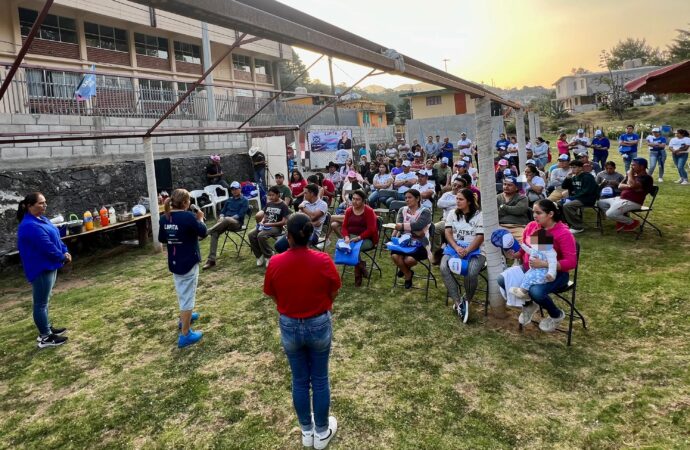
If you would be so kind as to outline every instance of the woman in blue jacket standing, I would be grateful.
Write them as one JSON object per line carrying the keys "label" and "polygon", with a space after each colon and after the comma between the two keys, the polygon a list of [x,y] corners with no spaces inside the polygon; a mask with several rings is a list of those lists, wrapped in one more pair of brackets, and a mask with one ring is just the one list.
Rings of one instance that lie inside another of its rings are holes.
{"label": "woman in blue jacket standing", "polygon": [[178,337],[178,347],[182,348],[198,342],[202,337],[202,332],[191,330],[191,321],[198,319],[198,314],[193,313],[201,256],[198,239],[207,236],[207,229],[204,223],[204,213],[198,209],[195,214],[188,210],[191,203],[189,192],[183,189],[176,189],[165,202],[165,213],[160,219],[160,226],[158,240],[162,243],[167,244],[168,266],[172,274],[178,298],[180,311],[180,328],[181,332]]}
{"label": "woman in blue jacket standing", "polygon": [[67,329],[51,326],[48,314],[50,296],[56,281],[57,270],[67,263],[71,262],[72,258],[65,244],[61,241],[58,230],[44,215],[47,208],[46,198],[40,192],[34,192],[27,195],[19,204],[17,218],[20,222],[18,230],[18,247],[26,277],[32,285],[33,295],[33,318],[39,333],[38,342],[38,348],[53,347],[61,345],[67,341],[67,337],[63,336]]}

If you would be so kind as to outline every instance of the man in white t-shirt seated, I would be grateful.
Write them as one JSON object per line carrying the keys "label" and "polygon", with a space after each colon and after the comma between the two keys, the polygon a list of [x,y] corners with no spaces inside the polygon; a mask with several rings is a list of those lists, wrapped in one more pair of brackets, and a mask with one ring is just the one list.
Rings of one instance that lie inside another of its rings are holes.
{"label": "man in white t-shirt seated", "polygon": [[589,138],[584,135],[584,129],[578,129],[576,136],[572,137],[569,143],[568,148],[573,151],[574,154],[585,152],[586,153],[588,148],[592,146]]}
{"label": "man in white t-shirt seated", "polygon": [[390,197],[386,202],[387,207],[390,208],[391,203],[395,200],[404,200],[404,193],[417,183],[417,177],[415,173],[411,171],[411,163],[408,159],[402,162],[403,171],[395,176],[393,187],[398,192],[397,197]]}
{"label": "man in white t-shirt seated", "polygon": [[457,147],[459,151],[461,157],[464,156],[472,156],[472,141],[467,138],[467,134],[463,131],[460,135],[460,139],[457,143]]}
{"label": "man in white t-shirt seated", "polygon": [[415,189],[419,191],[421,195],[421,206],[426,208],[431,209],[433,205],[432,201],[434,197],[435,193],[435,184],[429,181],[429,177],[431,174],[426,169],[417,171],[417,183],[412,186],[411,189]]}
{"label": "man in white t-shirt seated", "polygon": [[[328,206],[325,201],[318,197],[320,187],[315,184],[308,184],[304,189],[304,199],[299,206],[299,212],[306,214],[310,219],[314,227],[314,231],[308,243],[315,247],[318,242],[327,216]],[[277,253],[281,253],[285,251],[289,248],[287,237],[284,236],[277,241],[274,246]]]}

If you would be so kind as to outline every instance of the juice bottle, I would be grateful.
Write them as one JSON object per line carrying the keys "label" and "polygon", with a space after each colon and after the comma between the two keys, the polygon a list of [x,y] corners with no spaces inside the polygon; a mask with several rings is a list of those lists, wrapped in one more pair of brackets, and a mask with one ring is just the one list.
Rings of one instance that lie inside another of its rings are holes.
{"label": "juice bottle", "polygon": [[108,210],[103,206],[100,210],[99,213],[101,225],[103,227],[108,226],[109,224]]}
{"label": "juice bottle", "polygon": [[99,228],[101,227],[100,222],[100,216],[98,211],[97,208],[94,208],[92,215],[94,224],[94,228]]}
{"label": "juice bottle", "polygon": [[90,231],[94,229],[94,227],[93,218],[91,212],[87,210],[84,214],[83,216],[83,220],[84,226],[85,231]]}

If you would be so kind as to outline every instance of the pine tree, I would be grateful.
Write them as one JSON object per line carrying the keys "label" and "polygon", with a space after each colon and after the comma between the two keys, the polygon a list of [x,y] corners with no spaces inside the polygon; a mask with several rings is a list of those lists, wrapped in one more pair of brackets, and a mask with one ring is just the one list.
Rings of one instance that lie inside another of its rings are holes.
{"label": "pine tree", "polygon": [[690,30],[677,29],[678,35],[673,41],[674,43],[668,46],[668,52],[671,62],[678,62],[690,59]]}

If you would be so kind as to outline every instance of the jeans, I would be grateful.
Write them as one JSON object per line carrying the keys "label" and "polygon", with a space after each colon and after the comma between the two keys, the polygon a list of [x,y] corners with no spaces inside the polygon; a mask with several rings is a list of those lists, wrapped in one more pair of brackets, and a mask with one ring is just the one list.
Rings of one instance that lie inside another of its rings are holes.
{"label": "jeans", "polygon": [[[531,286],[529,290],[530,299],[535,302],[541,307],[547,310],[550,317],[557,318],[561,316],[561,311],[549,296],[549,294],[567,285],[569,278],[569,272],[557,272],[555,280],[550,282]],[[502,275],[499,275],[497,281],[500,287],[506,290],[505,281]]]}
{"label": "jeans", "polygon": [[387,198],[385,203],[386,203],[387,208],[390,208],[392,202],[397,200],[399,201],[403,201],[405,198],[405,194],[403,193],[398,192],[396,197],[391,197]]}
{"label": "jeans", "polygon": [[667,155],[666,150],[662,149],[663,150],[650,150],[650,160],[649,164],[648,173],[652,177],[658,162],[659,165],[659,178],[664,178],[664,167]]}
{"label": "jeans", "polygon": [[603,169],[605,165],[609,155],[609,152],[606,150],[594,150],[593,153],[593,162],[597,162],[602,168]]}
{"label": "jeans", "polygon": [[679,175],[682,180],[688,180],[688,175],[685,167],[687,163],[689,154],[687,153],[677,155],[673,155],[673,161],[678,171]]}
{"label": "jeans", "polygon": [[46,336],[50,334],[49,307],[49,301],[51,293],[56,281],[57,274],[57,270],[47,271],[42,273],[32,282],[33,300],[33,318],[38,331],[41,336]]}
{"label": "jeans", "polygon": [[[302,431],[312,430],[312,403],[313,401],[314,423],[316,432],[323,433],[328,429],[328,420],[330,404],[330,392],[328,367],[332,336],[331,313],[327,313],[308,319],[296,319],[281,315],[279,320],[281,335],[281,343],[287,357],[292,373],[292,391],[293,403]],[[310,386],[313,394],[310,400]]]}
{"label": "jeans", "polygon": [[635,158],[637,158],[637,152],[636,151],[634,152],[622,153],[626,173],[628,172],[632,161]]}
{"label": "jeans", "polygon": [[266,169],[265,167],[261,167],[259,168],[255,168],[254,174],[255,180],[255,182],[259,185],[261,185],[266,191],[265,175]]}
{"label": "jeans", "polygon": [[[274,245],[275,254],[279,254],[283,253],[289,249],[289,242],[286,235],[278,239],[277,239]],[[317,245],[320,237],[320,232],[314,231],[309,241],[309,245],[315,246]]]}
{"label": "jeans", "polygon": [[199,269],[199,264],[195,264],[190,271],[182,275],[173,273],[173,279],[178,299],[179,309],[181,311],[193,311],[195,304],[195,296],[198,283]]}

